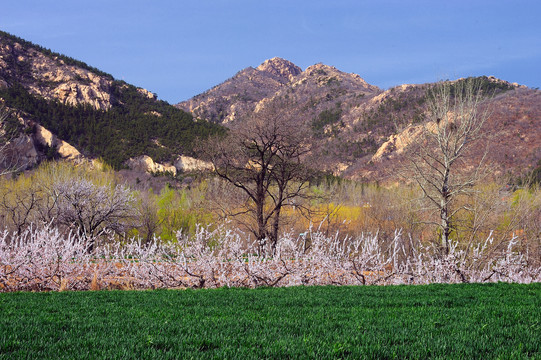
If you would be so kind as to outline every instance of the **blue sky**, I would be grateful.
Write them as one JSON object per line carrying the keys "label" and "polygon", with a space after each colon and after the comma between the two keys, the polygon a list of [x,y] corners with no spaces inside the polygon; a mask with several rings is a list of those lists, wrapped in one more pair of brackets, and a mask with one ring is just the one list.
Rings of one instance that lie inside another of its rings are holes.
{"label": "blue sky", "polygon": [[404,83],[423,83],[442,79],[478,75],[490,75],[533,87],[541,87],[541,0],[496,0],[362,1],[278,0],[268,1],[246,0],[146,1],[102,0],[84,1],[14,0],[4,2],[0,15],[0,29],[61,53],[83,61],[130,83],[146,88],[171,103],[176,103],[198,94],[230,77],[243,68],[258,65],[266,59],[278,56],[289,60],[303,68],[319,62],[334,66],[343,71],[356,73],[372,84],[385,88]]}

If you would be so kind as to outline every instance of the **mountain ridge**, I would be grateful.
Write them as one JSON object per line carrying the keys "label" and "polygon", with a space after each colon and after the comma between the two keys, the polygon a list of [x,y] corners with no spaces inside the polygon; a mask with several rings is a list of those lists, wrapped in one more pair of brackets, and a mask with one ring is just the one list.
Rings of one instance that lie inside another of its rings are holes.
{"label": "mountain ridge", "polygon": [[[63,141],[78,149],[82,156],[89,158],[102,158],[116,169],[127,167],[128,159],[147,155],[160,162],[173,162],[181,155],[192,155],[194,139],[225,131],[221,126],[194,120],[192,115],[158,99],[155,94],[145,89],[131,85],[84,63],[41,47],[5,32],[0,32],[0,96],[2,104],[9,109],[19,126],[19,135],[29,137],[24,142],[32,141],[39,147],[38,125],[45,128],[58,138],[53,149],[47,149],[51,156],[59,156],[53,152],[60,150]],[[35,151],[29,150],[34,163],[46,158],[45,154],[34,155]]]}
{"label": "mountain ridge", "polygon": [[[284,59],[274,58],[265,61],[256,68],[251,67],[241,70],[235,75],[205,92],[174,106],[193,112],[194,116],[207,121],[220,123],[228,127],[242,126],[251,114],[256,114],[265,107],[280,104],[293,122],[307,125],[312,131],[313,142],[320,151],[317,155],[322,170],[351,178],[374,180],[379,180],[390,177],[385,170],[394,167],[407,153],[407,138],[415,135],[414,127],[423,122],[426,114],[426,92],[435,83],[419,84],[403,84],[384,90],[368,83],[357,74],[345,73],[332,66],[319,63],[283,77],[279,87],[270,82],[261,82],[265,77],[259,76],[256,87],[248,75],[259,69],[265,69],[270,62],[285,68],[298,67]],[[516,114],[522,112],[529,121],[539,124],[541,115],[541,100],[540,91],[490,76],[480,76],[479,80],[487,93],[493,93],[495,97],[483,101],[494,108],[494,113],[489,122],[500,138],[505,135],[525,132]],[[541,149],[534,136],[529,136],[527,145],[515,143],[514,139],[503,141],[500,153],[507,153],[507,157],[492,154],[496,164],[494,168],[496,174],[520,173],[532,168],[541,160]],[[541,137],[541,126],[527,130]],[[517,148],[522,150],[522,157],[518,158]],[[448,82],[452,84],[465,79],[457,79]],[[508,113],[504,109],[513,109],[515,114]]]}
{"label": "mountain ridge", "polygon": [[[309,129],[319,169],[350,178],[377,181],[392,177],[389,173],[408,153],[408,137],[414,136],[416,126],[424,121],[426,113],[426,92],[433,84],[404,84],[385,90],[368,83],[357,74],[343,72],[332,66],[319,63],[302,69],[288,60],[276,57],[265,61],[257,66],[245,68],[230,78],[199,95],[173,106],[159,100],[149,91],[117,80],[112,76],[79,61],[43,48],[4,32],[0,32],[0,97],[3,104],[14,111],[13,123],[20,135],[18,140],[28,157],[43,159],[54,156],[63,148],[61,157],[101,157],[116,168],[125,168],[129,163],[148,164],[148,168],[167,169],[181,161],[179,156],[194,155],[192,146],[196,139],[225,131],[221,125],[231,128],[242,127],[247,119],[269,107],[280,106],[289,119]],[[493,114],[488,122],[498,149],[490,154],[495,176],[521,173],[541,164],[541,92],[491,77],[478,77],[488,92],[494,93],[495,97],[484,99],[484,106],[490,106]],[[37,142],[46,129],[48,141]]]}

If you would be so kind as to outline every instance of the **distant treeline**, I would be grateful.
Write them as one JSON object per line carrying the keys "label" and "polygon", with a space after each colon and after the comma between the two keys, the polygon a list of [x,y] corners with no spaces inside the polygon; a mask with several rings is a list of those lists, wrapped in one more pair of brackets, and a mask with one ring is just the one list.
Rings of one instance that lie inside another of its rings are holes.
{"label": "distant treeline", "polygon": [[210,135],[226,132],[223,127],[203,121],[194,121],[192,115],[174,107],[166,102],[148,98],[138,92],[137,88],[122,81],[114,81],[112,87],[113,107],[106,111],[98,110],[87,104],[75,106],[65,105],[55,100],[47,100],[31,94],[21,85],[16,83],[9,87],[0,90],[0,96],[8,107],[28,114],[35,120],[61,138],[79,149],[83,154],[94,157],[101,157],[116,169],[121,168],[124,161],[130,158],[144,154],[151,156],[155,161],[167,161],[177,154],[192,154],[194,142],[199,138],[205,138]]}

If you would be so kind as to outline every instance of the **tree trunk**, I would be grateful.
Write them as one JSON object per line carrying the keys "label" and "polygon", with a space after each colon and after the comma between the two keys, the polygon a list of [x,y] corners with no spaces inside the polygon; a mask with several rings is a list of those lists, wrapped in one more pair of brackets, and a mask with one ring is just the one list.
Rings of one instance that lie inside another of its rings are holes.
{"label": "tree trunk", "polygon": [[449,178],[449,167],[447,167],[445,173],[443,181],[443,185],[441,190],[440,215],[442,231],[442,243],[443,253],[446,257],[449,253],[449,240],[451,225],[451,220],[449,217],[449,190],[448,186]]}
{"label": "tree trunk", "polygon": [[278,239],[279,224],[281,207],[277,208],[276,212],[274,216],[271,232],[270,238],[271,252],[273,256],[276,252],[276,248]]}
{"label": "tree trunk", "polygon": [[442,244],[443,254],[447,256],[449,253],[449,246],[450,224],[450,220],[448,216],[448,206],[443,203],[447,200],[442,200],[442,206],[440,214],[441,219],[442,235]]}
{"label": "tree trunk", "polygon": [[261,184],[257,184],[256,205],[256,210],[257,232],[256,236],[258,242],[260,255],[265,252],[266,240],[267,236],[266,225],[264,219],[264,215],[265,195],[262,182]]}

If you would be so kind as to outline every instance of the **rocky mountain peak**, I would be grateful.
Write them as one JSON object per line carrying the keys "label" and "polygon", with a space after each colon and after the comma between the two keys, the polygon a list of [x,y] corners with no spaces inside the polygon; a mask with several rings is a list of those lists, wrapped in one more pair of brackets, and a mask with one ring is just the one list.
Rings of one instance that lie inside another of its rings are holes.
{"label": "rocky mountain peak", "polygon": [[320,63],[309,66],[302,74],[308,77],[317,77],[336,76],[343,79],[348,79],[352,82],[370,89],[374,91],[380,91],[377,87],[369,84],[362,78],[358,74],[342,72],[335,67],[321,63]]}
{"label": "rocky mountain peak", "polygon": [[322,63],[318,63],[308,67],[305,71],[308,74],[319,73],[323,71],[336,71],[337,69],[333,66],[327,65]]}
{"label": "rocky mountain peak", "polygon": [[302,72],[302,69],[291,62],[287,60],[278,57],[274,57],[274,58],[266,60],[260,65],[256,69],[286,80],[289,81],[294,77],[298,75]]}

